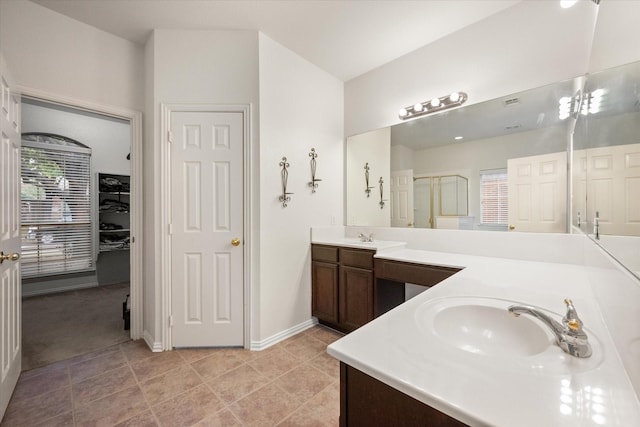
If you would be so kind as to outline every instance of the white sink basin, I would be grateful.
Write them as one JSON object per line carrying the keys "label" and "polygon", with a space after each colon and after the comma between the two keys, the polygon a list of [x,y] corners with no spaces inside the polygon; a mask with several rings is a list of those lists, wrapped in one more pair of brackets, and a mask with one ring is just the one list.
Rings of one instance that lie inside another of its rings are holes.
{"label": "white sink basin", "polygon": [[440,339],[451,345],[467,352],[495,356],[529,356],[543,352],[553,343],[553,339],[532,319],[523,316],[518,320],[507,311],[503,304],[489,305],[487,300],[483,304],[475,303],[449,306],[437,312],[433,319],[433,329]]}
{"label": "white sink basin", "polygon": [[[602,347],[594,335],[586,328],[594,354],[589,358],[576,358],[562,351],[555,343],[555,338],[551,331],[537,319],[524,315],[515,317],[506,310],[511,305],[532,305],[525,302],[479,297],[452,296],[427,301],[418,306],[415,312],[415,321],[427,348],[442,357],[449,353],[454,358],[470,358],[476,363],[487,363],[492,369],[496,368],[520,371],[525,370],[542,375],[583,372],[595,368],[602,362],[603,354]],[[563,315],[536,307],[559,321]]]}

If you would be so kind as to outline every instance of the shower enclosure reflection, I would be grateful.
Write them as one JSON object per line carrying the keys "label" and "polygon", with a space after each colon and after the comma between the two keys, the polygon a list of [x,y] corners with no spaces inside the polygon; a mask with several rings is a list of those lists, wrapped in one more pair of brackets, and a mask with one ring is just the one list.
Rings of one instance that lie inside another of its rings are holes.
{"label": "shower enclosure reflection", "polygon": [[445,176],[417,176],[413,178],[414,204],[413,208],[414,216],[414,227],[419,228],[470,228],[472,224],[468,214],[468,179],[460,175],[447,175]]}

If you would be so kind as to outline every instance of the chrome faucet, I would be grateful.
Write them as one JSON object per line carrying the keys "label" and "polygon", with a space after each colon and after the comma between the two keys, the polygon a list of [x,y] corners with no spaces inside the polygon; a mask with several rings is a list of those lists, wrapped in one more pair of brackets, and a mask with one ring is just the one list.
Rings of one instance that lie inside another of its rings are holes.
{"label": "chrome faucet", "polygon": [[363,242],[373,242],[373,236],[375,236],[371,233],[368,235],[365,234],[360,232],[359,234],[358,232],[358,238]]}
{"label": "chrome faucet", "polygon": [[564,301],[567,307],[567,311],[565,315],[562,319],[562,324],[535,308],[528,306],[513,305],[508,308],[508,311],[517,317],[522,314],[528,314],[540,320],[551,329],[555,336],[557,345],[564,351],[573,356],[581,358],[586,358],[590,357],[592,353],[592,349],[588,341],[588,337],[582,328],[583,323],[578,316],[571,300],[567,298]]}

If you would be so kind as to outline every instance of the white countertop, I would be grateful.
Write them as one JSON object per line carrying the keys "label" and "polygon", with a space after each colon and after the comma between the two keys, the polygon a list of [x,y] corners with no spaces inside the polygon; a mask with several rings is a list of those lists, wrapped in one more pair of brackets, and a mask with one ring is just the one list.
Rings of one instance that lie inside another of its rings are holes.
{"label": "white countertop", "polygon": [[[328,348],[329,354],[363,372],[469,425],[476,426],[621,426],[640,425],[640,404],[606,327],[590,283],[590,268],[578,265],[525,261],[408,249],[395,245],[376,254],[378,258],[451,267],[465,267],[461,271],[332,344]],[[558,321],[565,312],[563,300],[568,297],[573,300],[594,348],[593,357],[586,359],[579,359],[568,355],[554,344],[544,353],[544,357],[504,356],[474,354],[449,345],[426,332],[418,320],[421,309],[439,299],[456,296],[494,298],[540,307],[557,314]],[[335,244],[328,239],[324,244]]]}

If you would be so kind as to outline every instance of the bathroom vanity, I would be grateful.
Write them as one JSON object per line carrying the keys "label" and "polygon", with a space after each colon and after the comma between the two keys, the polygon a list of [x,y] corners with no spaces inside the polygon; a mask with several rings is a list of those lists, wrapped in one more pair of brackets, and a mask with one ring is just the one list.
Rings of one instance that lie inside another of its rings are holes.
{"label": "bathroom vanity", "polygon": [[[424,425],[523,426],[556,425],[561,426],[640,425],[640,405],[605,323],[591,284],[593,271],[578,265],[457,254],[408,248],[399,242],[385,248],[385,242],[360,243],[355,239],[314,239],[314,288],[317,284],[317,263],[333,264],[326,276],[334,280],[339,307],[341,300],[340,286],[349,286],[350,280],[340,284],[341,251],[362,250],[372,257],[373,268],[364,268],[373,279],[371,295],[363,306],[370,317],[360,327],[358,322],[349,324],[350,333],[328,347],[328,353],[339,360],[341,365],[341,425]],[[513,304],[531,305],[560,320],[565,310],[563,299],[571,297],[582,318],[593,349],[593,356],[581,359],[570,356],[554,344],[554,336],[526,316],[512,317],[506,309]],[[429,289],[404,302],[403,282],[421,284]],[[318,246],[330,248],[336,255],[332,262],[317,259]],[[314,313],[319,308],[318,289],[314,289]],[[327,311],[336,314],[340,326],[340,307]]]}
{"label": "bathroom vanity", "polygon": [[[367,242],[372,249],[366,249],[349,246],[357,243],[348,241],[336,245],[312,244],[312,315],[319,319],[320,323],[346,333],[351,332],[393,308],[405,302],[405,282],[427,287],[431,287],[459,271],[458,268],[410,263],[374,258],[377,248],[375,242]],[[387,248],[403,246],[382,242],[381,246]]]}

